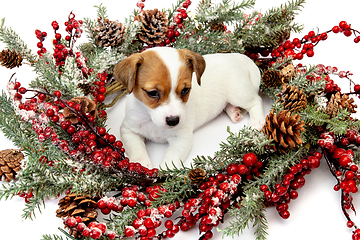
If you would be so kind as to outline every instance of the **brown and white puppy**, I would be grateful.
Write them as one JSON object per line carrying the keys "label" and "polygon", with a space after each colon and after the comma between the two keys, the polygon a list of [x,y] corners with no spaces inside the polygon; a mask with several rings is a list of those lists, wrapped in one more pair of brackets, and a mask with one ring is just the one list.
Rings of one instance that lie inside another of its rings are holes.
{"label": "brown and white puppy", "polygon": [[[250,125],[256,128],[261,128],[264,122],[264,117],[262,105],[262,100],[258,94],[260,79],[260,72],[256,65],[247,56],[240,54],[212,54],[203,56],[185,49],[178,50],[173,48],[163,47],[157,47],[130,56],[116,65],[114,71],[115,76],[127,89],[131,94],[127,100],[125,117],[120,129],[121,137],[130,161],[139,162],[145,166],[152,168],[152,164],[147,153],[144,140],[146,139],[156,142],[164,143],[168,142],[169,144],[160,167],[181,167],[181,161],[185,160],[192,146],[193,132],[207,122],[213,119],[225,110],[233,122],[239,122],[247,111],[250,115]],[[193,84],[193,78],[198,82]]]}

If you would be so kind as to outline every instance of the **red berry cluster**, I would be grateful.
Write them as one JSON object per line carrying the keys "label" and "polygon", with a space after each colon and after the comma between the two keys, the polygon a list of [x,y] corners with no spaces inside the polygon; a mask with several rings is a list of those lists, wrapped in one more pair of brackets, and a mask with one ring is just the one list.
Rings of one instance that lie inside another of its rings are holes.
{"label": "red berry cluster", "polygon": [[129,206],[130,208],[134,208],[138,203],[143,204],[147,201],[147,197],[144,193],[139,191],[139,186],[135,185],[130,186],[132,187],[126,187],[122,189],[121,197],[118,200],[114,197],[104,197],[98,201],[97,205],[100,210],[101,210],[103,214],[109,214],[111,211],[120,212],[125,208],[123,207]]}
{"label": "red berry cluster", "polygon": [[34,196],[33,193],[33,189],[29,189],[31,190],[28,190],[28,192],[22,191],[17,194],[18,196],[24,198],[25,202],[26,203],[27,203],[31,200],[28,200]]}
{"label": "red berry cluster", "polygon": [[[25,89],[18,83],[9,82],[8,87],[9,91],[14,100],[18,102],[19,109],[19,113],[23,120],[31,122],[33,130],[37,133],[39,142],[43,142],[49,139],[62,151],[76,161],[83,161],[88,163],[97,165],[105,169],[111,169],[115,171],[119,171],[132,176],[136,175],[145,179],[157,177],[158,169],[149,169],[138,163],[130,163],[128,158],[125,158],[124,154],[125,150],[121,141],[118,141],[114,135],[108,133],[104,127],[97,127],[95,124],[95,119],[91,114],[83,112],[81,105],[73,102],[61,99],[62,93],[55,90],[53,94]],[[78,123],[73,124],[63,116],[60,110],[66,107],[77,117]],[[21,104],[22,95],[29,91],[35,91],[37,95]],[[70,135],[71,141],[61,139],[57,133],[59,129]],[[48,96],[52,102],[45,101]],[[49,122],[58,127],[49,126]],[[55,164],[51,160],[49,164]]]}
{"label": "red berry cluster", "polygon": [[[359,167],[354,162],[354,152],[350,149],[345,149],[351,145],[360,145],[360,136],[359,132],[353,129],[349,129],[345,135],[341,136],[337,136],[331,132],[325,132],[321,133],[318,144],[322,149],[325,154],[325,158],[332,174],[337,179],[337,183],[334,187],[334,191],[341,191],[341,204],[343,212],[348,221],[347,224],[348,228],[356,227],[347,212],[350,209],[355,212],[355,210],[351,193],[357,193],[358,191],[357,183],[360,179]],[[353,233],[353,239],[360,239],[359,231],[355,230]]]}
{"label": "red berry cluster", "polygon": [[[59,68],[59,73],[62,73],[62,68],[65,64],[65,60],[69,57],[76,57],[76,61],[78,66],[82,71],[85,78],[87,78],[89,74],[91,74],[93,70],[91,69],[87,69],[85,65],[87,59],[83,57],[81,53],[77,52],[74,56],[73,46],[77,39],[80,38],[83,31],[82,28],[83,20],[75,20],[75,15],[71,12],[68,17],[68,21],[65,22],[66,30],[67,34],[65,37],[65,41],[68,43],[64,45],[62,41],[62,35],[56,31],[60,30],[59,29],[59,25],[57,21],[53,21],[51,24],[55,34],[54,38],[51,43],[54,45],[54,49],[53,58],[55,59],[55,63]],[[41,41],[36,44],[39,49],[37,54],[41,57],[47,51],[45,47],[44,49],[43,42],[48,34],[46,32],[42,32],[39,30],[35,30],[36,37]]]}
{"label": "red berry cluster", "polygon": [[106,91],[107,91],[105,86],[108,80],[108,76],[106,72],[105,71],[102,73],[98,73],[97,75],[97,79],[99,80],[94,81],[94,87],[92,87],[93,92],[92,93],[95,99],[93,100],[96,102],[103,102],[105,99],[105,95]]}
{"label": "red berry cluster", "polygon": [[310,174],[312,169],[317,169],[320,165],[320,160],[322,157],[322,153],[316,152],[314,156],[309,156],[306,160],[306,158],[302,159],[300,163],[290,167],[289,173],[284,176],[284,180],[280,183],[275,185],[275,188],[272,192],[267,185],[260,185],[260,191],[264,192],[265,200],[265,204],[269,206],[276,205],[276,209],[281,217],[284,219],[288,219],[290,217],[290,213],[288,210],[288,205],[291,200],[297,199],[298,195],[297,190],[303,187],[305,183],[304,175]]}
{"label": "red berry cluster", "polygon": [[47,36],[47,33],[45,32],[41,32],[40,30],[36,29],[35,32],[36,37],[40,40],[37,44],[37,46],[39,49],[37,52],[37,53],[41,58],[43,54],[46,53],[47,50],[46,49],[43,45],[43,42]]}
{"label": "red berry cluster", "polygon": [[144,3],[146,0],[141,0],[137,2],[136,6],[139,8],[140,8],[140,12],[142,12],[145,6]]}
{"label": "red berry cluster", "polygon": [[87,227],[83,222],[81,217],[77,216],[78,217],[70,217],[64,218],[64,224],[69,227],[69,228],[79,232],[84,236],[82,237],[89,237],[93,239],[98,239],[102,236],[106,236],[110,239],[114,239],[117,237],[115,232],[113,231],[108,230],[106,224],[102,223],[94,222],[89,223]]}
{"label": "red berry cluster", "polygon": [[[332,32],[336,33],[343,32],[345,36],[351,36],[353,32],[355,35],[360,32],[351,28],[351,25],[347,24],[345,21],[341,21],[339,26],[335,26],[330,30],[325,32],[319,33],[315,33],[315,31],[309,31],[303,38],[299,39],[300,38],[295,38],[292,40],[288,40],[286,41],[276,48],[272,50],[267,49],[263,49],[259,52],[247,52],[247,55],[254,60],[257,60],[260,56],[264,57],[268,56],[271,50],[271,57],[274,59],[285,57],[285,56],[290,57],[295,60],[302,60],[304,56],[310,57],[314,57],[314,48],[318,43],[327,39],[328,37],[328,33]],[[360,36],[357,36],[354,40],[355,44],[360,41]]]}
{"label": "red berry cluster", "polygon": [[[294,60],[299,60],[303,59],[304,55],[308,56],[309,57],[313,57],[314,55],[314,46],[315,46],[321,41],[325,41],[328,37],[327,32],[324,32],[320,34],[317,34],[313,31],[311,31],[300,40],[299,38],[294,38],[292,41],[288,40],[286,41],[278,47],[271,52],[271,57],[276,58],[287,56],[291,56]],[[295,51],[297,50],[298,52]]]}
{"label": "red berry cluster", "polygon": [[346,37],[350,37],[354,32],[355,37],[354,42],[356,43],[360,42],[360,36],[356,36],[357,32],[358,33],[360,32],[351,28],[351,24],[349,24],[345,21],[341,21],[338,26],[334,26],[332,29],[332,32],[337,33],[343,33]]}
{"label": "red berry cluster", "polygon": [[97,202],[97,206],[101,211],[102,213],[106,215],[110,213],[111,211],[120,212],[123,210],[123,205],[121,205],[120,200],[119,200],[114,197],[108,197],[106,196],[102,198]]}
{"label": "red berry cluster", "polygon": [[238,174],[242,175],[245,179],[249,180],[253,178],[253,176],[259,177],[261,173],[259,170],[262,166],[264,164],[260,161],[258,161],[257,156],[253,153],[248,153],[243,156],[243,160],[241,164],[234,163],[229,165],[227,168],[227,172],[229,175]]}
{"label": "red berry cluster", "polygon": [[46,164],[51,167],[52,166],[54,166],[54,161],[50,160],[45,156],[41,156],[39,159],[39,163],[44,164]]}
{"label": "red berry cluster", "polygon": [[[165,217],[171,217],[174,211],[181,205],[177,202],[169,205],[163,205],[157,208],[152,208],[142,209],[137,212],[137,218],[133,221],[132,226],[127,226],[124,233],[126,237],[132,237],[137,234],[139,235],[139,239],[144,240],[149,240],[156,236],[157,232],[156,233],[156,228],[160,227],[162,223],[161,220]],[[169,220],[165,223],[165,227],[169,227]],[[180,230],[177,226],[177,232]],[[163,238],[165,234],[161,234]],[[176,230],[176,227],[173,229]]]}
{"label": "red berry cluster", "polygon": [[188,8],[191,4],[191,0],[186,0],[182,5],[182,9],[181,7],[177,9],[178,14],[177,15],[173,17],[174,24],[170,26],[169,27],[167,33],[167,37],[165,40],[164,45],[168,45],[176,41],[176,38],[180,36],[180,29],[181,31],[184,27],[183,22],[188,16],[187,10]]}

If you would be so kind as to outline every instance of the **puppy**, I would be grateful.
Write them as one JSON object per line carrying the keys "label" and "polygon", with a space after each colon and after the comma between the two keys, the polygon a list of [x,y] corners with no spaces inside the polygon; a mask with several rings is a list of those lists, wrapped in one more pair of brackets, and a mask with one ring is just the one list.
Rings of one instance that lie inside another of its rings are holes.
{"label": "puppy", "polygon": [[[191,148],[194,130],[213,119],[225,110],[233,122],[239,122],[247,111],[250,115],[249,125],[259,129],[264,125],[264,115],[262,105],[262,100],[258,94],[260,81],[260,72],[256,65],[247,56],[235,53],[227,54],[214,54],[202,56],[186,49],[179,50],[166,47],[156,47],[143,52],[134,54],[117,64],[114,70],[114,75],[127,89],[131,95],[127,98],[125,118],[120,128],[121,137],[130,161],[138,162],[147,167],[152,167],[145,145],[145,139],[161,143],[170,143],[160,167],[165,168],[181,167],[181,161],[185,160]],[[194,78],[197,83],[193,83]]]}

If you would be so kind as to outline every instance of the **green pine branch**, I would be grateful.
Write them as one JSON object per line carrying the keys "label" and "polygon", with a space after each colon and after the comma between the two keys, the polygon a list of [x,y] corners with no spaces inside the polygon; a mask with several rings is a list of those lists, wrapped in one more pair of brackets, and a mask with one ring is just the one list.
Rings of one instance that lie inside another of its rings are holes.
{"label": "green pine branch", "polygon": [[234,207],[230,209],[228,213],[230,217],[229,226],[225,227],[225,229],[221,230],[225,236],[229,236],[233,237],[242,233],[244,229],[248,228],[251,226],[255,228],[256,240],[265,240],[266,238],[268,228],[266,219],[265,212],[266,207],[263,200],[263,195],[259,189],[251,189],[245,192],[245,196],[241,202],[241,206],[238,208]]}
{"label": "green pine branch", "polygon": [[18,51],[29,63],[33,63],[37,60],[37,56],[31,53],[31,51],[28,47],[16,32],[11,28],[6,27],[4,26],[5,18],[1,19],[0,32],[0,41],[4,42],[7,46],[9,49]]}

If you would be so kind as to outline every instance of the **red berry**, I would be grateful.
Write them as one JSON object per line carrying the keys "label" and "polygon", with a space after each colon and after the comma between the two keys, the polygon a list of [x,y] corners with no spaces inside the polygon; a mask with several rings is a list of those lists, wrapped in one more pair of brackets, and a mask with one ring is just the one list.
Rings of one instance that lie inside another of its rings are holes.
{"label": "red berry", "polygon": [[227,170],[227,174],[230,175],[230,176],[235,174],[238,173],[238,167],[236,163],[235,163],[228,165]]}
{"label": "red berry", "polygon": [[354,91],[357,93],[360,93],[360,84],[356,84],[354,87]]}
{"label": "red berry", "polygon": [[154,223],[152,219],[150,218],[146,218],[144,222],[144,226],[148,229],[154,228]]}
{"label": "red berry", "polygon": [[82,235],[85,237],[90,237],[90,229],[86,229],[86,228],[82,231]]}
{"label": "red berry", "polygon": [[105,215],[109,214],[111,211],[111,209],[107,208],[103,208],[105,209],[101,209],[101,212]]}
{"label": "red berry", "polygon": [[106,92],[106,88],[102,86],[100,88],[99,86],[98,93],[101,94],[105,94]]}
{"label": "red berry", "polygon": [[349,220],[347,223],[347,227],[350,228],[351,228],[355,225],[354,224],[353,222]]}
{"label": "red berry", "polygon": [[97,205],[99,209],[103,209],[107,208],[107,203],[103,200],[102,199],[98,201]]}
{"label": "red berry", "polygon": [[266,185],[261,185],[260,188],[261,191],[264,192],[268,191],[268,186]]}
{"label": "red berry", "polygon": [[133,227],[129,226],[127,226],[124,233],[125,233],[125,236],[129,238],[134,236],[135,234],[135,229]]}
{"label": "red berry", "polygon": [[101,233],[105,233],[105,232],[107,228],[105,224],[103,223],[99,223],[96,225],[96,229],[97,228],[101,230]]}
{"label": "red berry", "polygon": [[173,225],[173,222],[171,220],[167,220],[164,224],[165,228],[170,229],[172,229]]}
{"label": "red berry", "polygon": [[311,49],[310,49],[306,51],[306,55],[309,57],[313,57],[314,55],[314,51]]}
{"label": "red berry", "polygon": [[254,167],[256,165],[257,161],[257,156],[253,153],[248,153],[244,155],[243,158],[243,162],[246,166],[250,167]]}
{"label": "red berry", "polygon": [[73,217],[68,217],[65,222],[66,225],[71,228],[75,227],[77,224],[77,222],[75,218]]}
{"label": "red berry", "polygon": [[98,133],[101,135],[105,135],[106,133],[106,129],[104,127],[100,127],[98,130]]}
{"label": "red berry", "polygon": [[339,161],[340,166],[347,167],[352,161],[352,159],[347,155],[343,155],[339,158],[338,162]]}
{"label": "red berry", "polygon": [[61,93],[60,91],[55,91],[54,94],[57,98],[60,98],[62,94]]}
{"label": "red berry", "polygon": [[100,103],[101,102],[105,101],[105,96],[103,94],[99,94],[97,97],[97,99]]}
{"label": "red berry", "polygon": [[346,21],[342,21],[339,23],[339,27],[343,29],[345,29],[345,27],[347,24],[347,22]]}
{"label": "red berry", "polygon": [[352,31],[350,30],[344,30],[343,34],[348,37],[352,35]]}
{"label": "red berry", "polygon": [[294,200],[294,199],[298,198],[298,192],[294,190],[293,189],[290,193],[290,198]]}
{"label": "red berry", "polygon": [[317,158],[313,156],[310,156],[308,159],[309,163],[309,167],[313,169],[315,169],[319,167],[320,165],[320,159]]}
{"label": "red berry", "polygon": [[290,212],[286,210],[286,211],[281,212],[280,215],[283,219],[288,219],[290,216]]}
{"label": "red berry", "polygon": [[110,231],[107,233],[107,237],[110,239],[115,239],[116,237],[116,233],[114,231]]}

